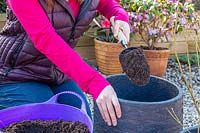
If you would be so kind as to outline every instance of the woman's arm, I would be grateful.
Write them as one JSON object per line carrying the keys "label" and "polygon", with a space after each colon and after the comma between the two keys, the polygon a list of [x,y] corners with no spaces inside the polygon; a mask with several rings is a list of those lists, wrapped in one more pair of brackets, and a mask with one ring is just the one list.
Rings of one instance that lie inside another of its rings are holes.
{"label": "woman's arm", "polygon": [[7,0],[8,3],[11,8],[22,25],[37,49],[42,53],[60,69],[64,73],[72,79],[75,80],[84,92],[86,92],[92,95],[94,99],[96,99],[100,93],[109,83],[95,70],[91,68],[88,64],[84,62],[78,54],[57,34],[48,19],[48,18],[39,3],[38,0]]}
{"label": "woman's arm", "polygon": [[102,14],[107,18],[110,19],[111,17],[115,17],[114,18],[113,32],[115,37],[117,38],[119,37],[117,37],[120,30],[122,31],[126,38],[126,41],[129,41],[130,37],[130,31],[129,20],[128,13],[115,1],[117,0],[100,0],[98,7],[98,11]]}
{"label": "woman's arm", "polygon": [[121,20],[126,22],[129,23],[129,18],[127,12],[114,0],[99,0],[99,4],[97,10],[107,18],[109,19],[113,16],[115,16],[115,20]]}

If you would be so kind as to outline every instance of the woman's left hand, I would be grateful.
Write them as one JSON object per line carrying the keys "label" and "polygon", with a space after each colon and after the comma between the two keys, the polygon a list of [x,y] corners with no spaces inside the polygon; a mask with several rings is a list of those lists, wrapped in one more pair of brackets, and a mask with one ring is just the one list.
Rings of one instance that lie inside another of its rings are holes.
{"label": "woman's left hand", "polygon": [[109,85],[105,87],[100,94],[96,100],[96,102],[102,117],[106,123],[110,126],[112,125],[115,126],[117,125],[117,118],[120,118],[122,114],[119,102],[116,94],[112,86],[110,85]]}
{"label": "woman's left hand", "polygon": [[120,30],[122,31],[125,36],[127,40],[128,43],[130,40],[130,27],[128,23],[124,21],[118,20],[117,19],[114,23],[113,28],[113,32],[115,37],[117,37]]}

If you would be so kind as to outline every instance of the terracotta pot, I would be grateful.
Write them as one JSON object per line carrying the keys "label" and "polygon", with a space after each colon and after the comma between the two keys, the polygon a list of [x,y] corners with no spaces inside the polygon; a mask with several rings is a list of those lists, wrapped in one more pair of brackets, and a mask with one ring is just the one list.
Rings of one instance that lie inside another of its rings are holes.
{"label": "terracotta pot", "polygon": [[163,77],[165,74],[167,66],[168,59],[170,51],[171,50],[144,50],[144,54],[150,67],[150,71],[151,75],[160,76],[158,77]]}
{"label": "terracotta pot", "polygon": [[99,68],[99,69],[103,74],[108,75],[122,73],[122,70],[121,65],[119,61],[119,55],[124,48],[120,45],[122,44],[114,43],[103,42],[95,39],[95,53],[97,65]]}

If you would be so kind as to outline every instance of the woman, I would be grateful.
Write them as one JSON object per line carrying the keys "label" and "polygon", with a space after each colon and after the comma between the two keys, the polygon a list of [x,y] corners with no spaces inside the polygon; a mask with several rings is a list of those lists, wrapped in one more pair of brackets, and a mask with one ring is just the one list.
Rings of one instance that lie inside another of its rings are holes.
{"label": "woman", "polygon": [[[76,52],[72,49],[76,44],[79,38],[95,16],[97,10],[108,18],[115,16],[114,33],[116,37],[119,29],[123,30],[128,40],[130,31],[128,23],[128,18],[126,12],[113,0],[68,0],[70,1],[62,0],[6,0],[9,7],[7,10],[8,15],[6,24],[0,33],[0,110],[8,107],[37,102],[44,102],[57,93],[64,91],[73,91],[80,94],[86,100],[82,91],[91,94],[96,102],[101,113],[102,117],[109,126],[113,125],[117,126],[117,118],[121,118],[121,109],[116,95],[111,85],[96,71],[84,62]],[[60,103],[69,104],[80,108],[80,102],[72,96],[64,95],[59,100]],[[91,116],[89,107],[87,104],[87,112]]]}

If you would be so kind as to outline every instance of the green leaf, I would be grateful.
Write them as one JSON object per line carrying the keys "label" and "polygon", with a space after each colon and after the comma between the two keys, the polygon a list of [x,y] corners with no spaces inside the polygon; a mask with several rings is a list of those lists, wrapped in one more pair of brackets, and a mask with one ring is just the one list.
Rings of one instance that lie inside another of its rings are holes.
{"label": "green leaf", "polygon": [[96,29],[94,32],[94,36],[98,36],[98,31]]}
{"label": "green leaf", "polygon": [[97,69],[97,66],[96,66],[87,58],[82,59],[89,65],[94,68]]}
{"label": "green leaf", "polygon": [[147,5],[142,6],[144,7],[144,10],[147,10]]}
{"label": "green leaf", "polygon": [[135,11],[137,7],[135,3],[131,5],[132,10]]}
{"label": "green leaf", "polygon": [[154,14],[158,16],[159,15],[159,11],[158,10],[154,8],[153,10]]}
{"label": "green leaf", "polygon": [[149,21],[151,22],[153,19],[153,14],[149,14]]}
{"label": "green leaf", "polygon": [[172,12],[173,14],[173,9],[170,5],[168,8],[171,14]]}
{"label": "green leaf", "polygon": [[190,14],[192,14],[194,10],[191,8],[188,9]]}
{"label": "green leaf", "polygon": [[182,25],[178,25],[177,28],[176,33],[182,32],[183,30],[183,26]]}

